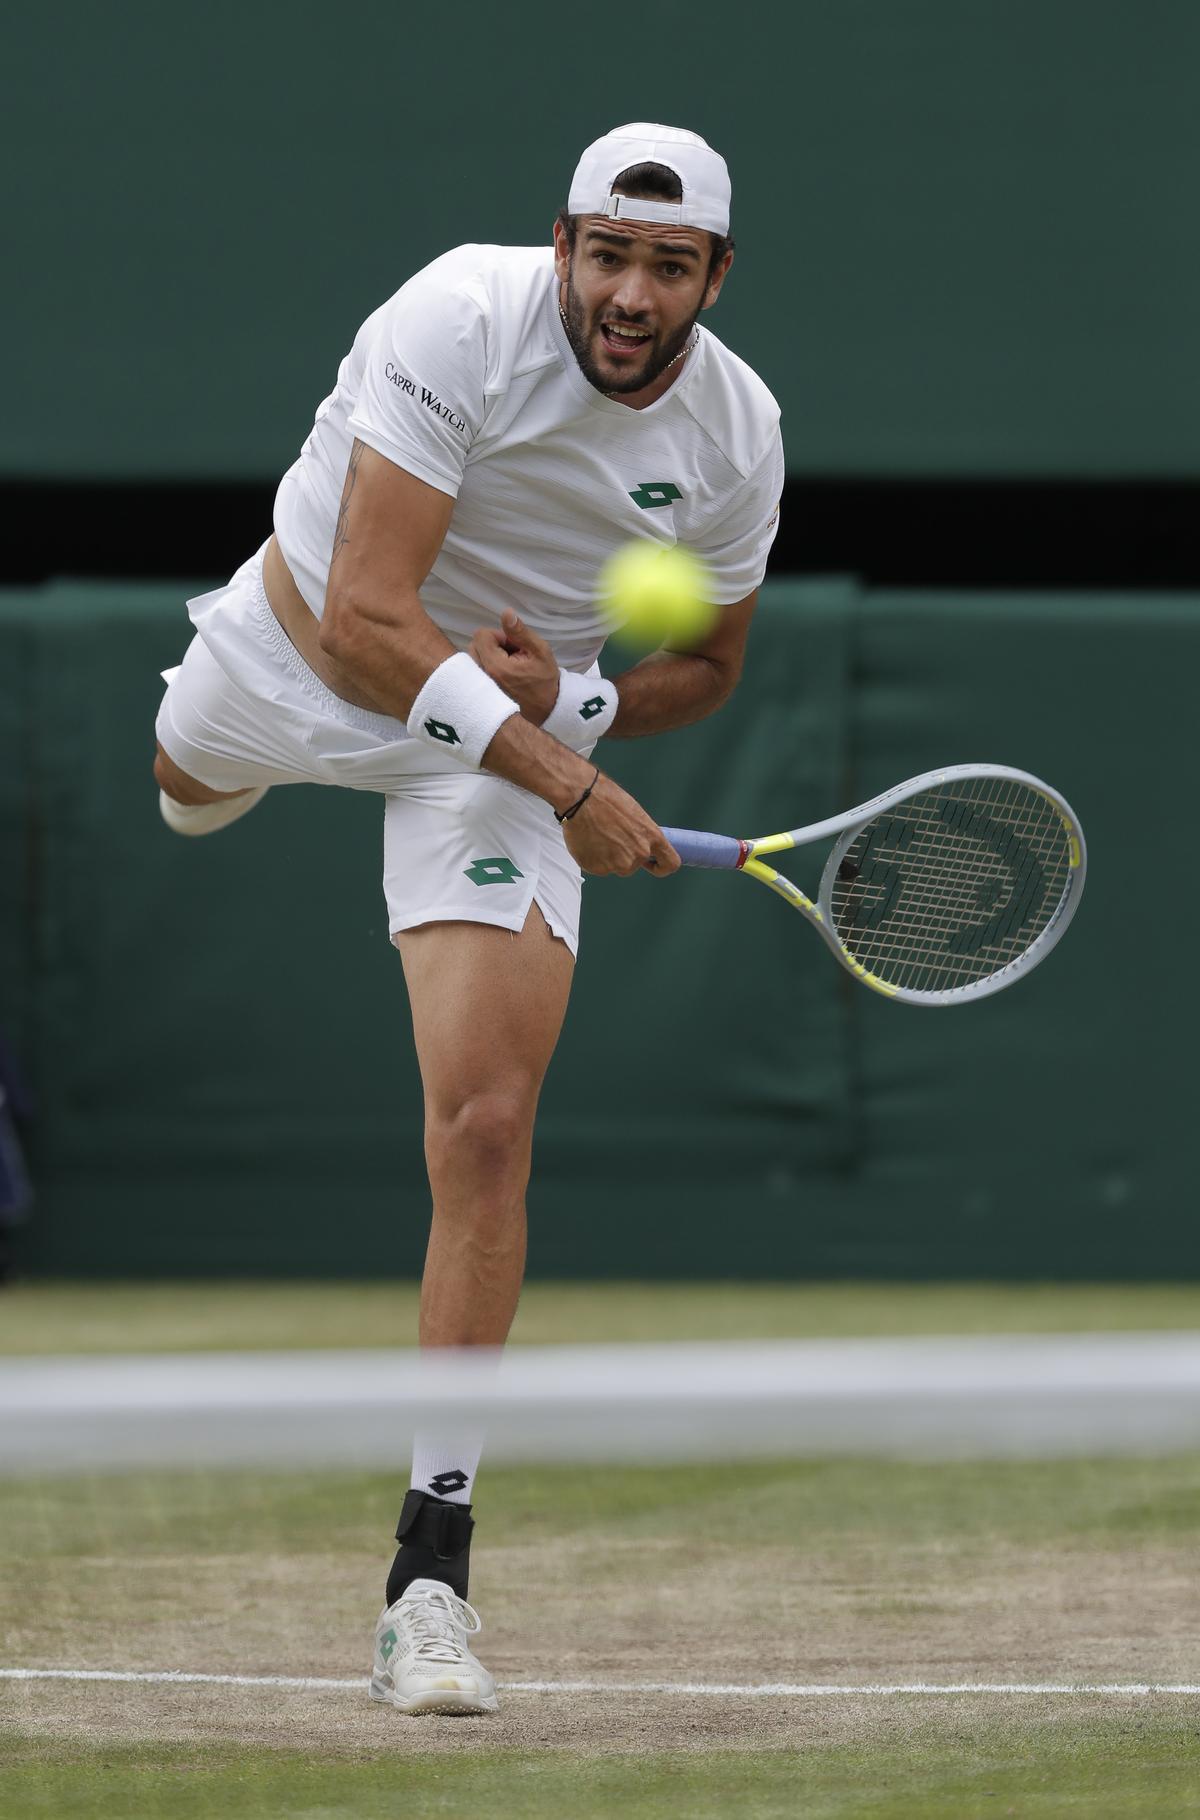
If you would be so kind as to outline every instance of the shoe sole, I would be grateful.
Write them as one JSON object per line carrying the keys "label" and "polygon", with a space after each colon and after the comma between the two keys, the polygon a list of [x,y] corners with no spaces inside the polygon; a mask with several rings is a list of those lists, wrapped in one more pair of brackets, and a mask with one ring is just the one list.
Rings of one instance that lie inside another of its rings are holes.
{"label": "shoe sole", "polygon": [[180,805],[160,791],[160,812],[165,823],[174,833],[189,838],[201,838],[229,826],[256,807],[271,786],[252,787],[245,793],[212,803],[199,805]]}
{"label": "shoe sole", "polygon": [[475,1716],[497,1711],[499,1703],[496,1695],[481,1696],[464,1689],[431,1689],[404,1700],[392,1688],[372,1679],[369,1689],[370,1697],[377,1702],[386,1704],[403,1713],[413,1716],[436,1714],[451,1716]]}

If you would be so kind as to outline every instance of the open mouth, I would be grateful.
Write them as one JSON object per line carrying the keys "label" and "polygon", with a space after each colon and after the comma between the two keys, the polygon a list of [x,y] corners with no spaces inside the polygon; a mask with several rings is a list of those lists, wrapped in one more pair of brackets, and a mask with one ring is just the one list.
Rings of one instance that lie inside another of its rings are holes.
{"label": "open mouth", "polygon": [[646,347],[653,338],[650,331],[630,325],[605,322],[600,325],[601,338],[607,350],[620,357],[627,357]]}

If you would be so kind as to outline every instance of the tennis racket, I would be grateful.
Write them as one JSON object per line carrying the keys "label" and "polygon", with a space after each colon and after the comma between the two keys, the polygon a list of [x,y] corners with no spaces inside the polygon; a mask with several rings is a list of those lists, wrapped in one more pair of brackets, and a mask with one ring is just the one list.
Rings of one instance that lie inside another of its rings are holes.
{"label": "tennis racket", "polygon": [[[969,1002],[1009,986],[1043,960],[1061,938],[1078,906],[1085,878],[1086,852],[1082,830],[1070,806],[1056,791],[1028,773],[997,765],[960,765],[920,775],[843,814],[802,828],[751,840],[685,829],[662,828],[685,866],[740,871],[762,882],[809,920],[844,967],[875,992],[911,1005],[946,1006]],[[765,856],[814,843],[836,836],[814,901],[766,862]]]}

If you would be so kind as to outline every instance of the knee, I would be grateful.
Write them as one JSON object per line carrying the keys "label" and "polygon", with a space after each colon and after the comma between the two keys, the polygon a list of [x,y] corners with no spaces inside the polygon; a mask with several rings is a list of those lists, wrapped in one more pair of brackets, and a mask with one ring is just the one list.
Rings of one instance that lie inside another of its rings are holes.
{"label": "knee", "polygon": [[197,786],[167,755],[158,745],[153,766],[154,779],[160,789],[173,800],[186,805],[196,800]]}
{"label": "knee", "polygon": [[204,805],[232,796],[243,794],[241,790],[230,792],[218,792],[203,784],[182,770],[158,745],[153,767],[154,778],[159,787],[169,798],[184,806]]}
{"label": "knee", "polygon": [[480,1091],[431,1110],[427,1120],[426,1145],[431,1170],[453,1169],[506,1184],[528,1172],[535,1097],[513,1089]]}

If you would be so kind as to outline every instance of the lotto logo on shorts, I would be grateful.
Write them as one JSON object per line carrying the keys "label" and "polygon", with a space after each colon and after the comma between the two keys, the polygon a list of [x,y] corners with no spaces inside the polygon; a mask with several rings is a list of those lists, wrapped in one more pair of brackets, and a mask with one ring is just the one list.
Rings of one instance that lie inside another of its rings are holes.
{"label": "lotto logo on shorts", "polygon": [[508,884],[524,876],[510,859],[502,857],[478,858],[464,871],[464,875],[477,886],[501,883]]}
{"label": "lotto logo on shorts", "polygon": [[456,729],[451,725],[431,718],[424,723],[424,729],[432,739],[449,744],[462,743]]}
{"label": "lotto logo on shorts", "polygon": [[643,482],[628,494],[636,505],[645,510],[664,506],[682,498],[681,490],[672,482]]}

